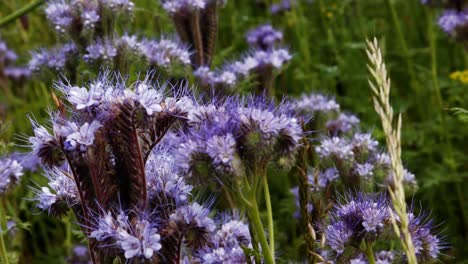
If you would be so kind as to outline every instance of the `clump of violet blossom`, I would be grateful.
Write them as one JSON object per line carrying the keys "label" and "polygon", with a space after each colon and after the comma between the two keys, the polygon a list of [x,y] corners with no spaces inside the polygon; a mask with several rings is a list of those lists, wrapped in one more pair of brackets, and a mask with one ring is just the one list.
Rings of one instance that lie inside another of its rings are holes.
{"label": "clump of violet blossom", "polygon": [[[368,194],[359,192],[352,194],[348,193],[338,204],[336,204],[329,214],[330,218],[328,223],[323,226],[326,245],[332,250],[328,254],[327,259],[340,262],[353,257],[350,263],[392,263],[406,260],[403,252],[398,250],[390,251],[381,251],[374,254],[374,248],[378,241],[388,240],[394,236],[391,215],[395,215],[389,197],[383,194],[370,193]],[[443,241],[439,235],[435,233],[433,223],[423,214],[417,217],[410,211],[410,231],[414,236],[415,246],[417,254],[418,260],[428,264],[436,261],[441,249],[444,247]],[[372,262],[368,260],[372,258]]]}
{"label": "clump of violet blossom", "polygon": [[264,29],[261,27],[247,33],[247,40],[250,44],[252,49],[241,56],[238,60],[226,63],[217,69],[212,70],[207,66],[202,66],[195,69],[194,74],[199,80],[202,85],[214,87],[217,89],[231,90],[242,80],[248,79],[252,74],[256,79],[256,83],[255,93],[262,95],[273,95],[273,83],[275,75],[283,68],[285,64],[291,60],[292,56],[287,48],[281,47],[277,47],[273,44],[282,38],[282,33],[265,24]]}
{"label": "clump of violet blossom", "polygon": [[451,0],[445,1],[421,0],[421,3],[427,5],[431,7],[437,7],[442,8],[442,12],[437,19],[437,23],[440,29],[455,39],[465,44],[466,48],[468,39],[467,37],[468,33],[468,9],[465,3],[463,5],[463,1]]}
{"label": "clump of violet blossom", "polygon": [[16,84],[20,84],[31,77],[31,71],[26,67],[15,66],[15,63],[18,58],[17,54],[7,46],[7,45],[0,37],[0,87],[5,86],[7,81],[14,82]]}

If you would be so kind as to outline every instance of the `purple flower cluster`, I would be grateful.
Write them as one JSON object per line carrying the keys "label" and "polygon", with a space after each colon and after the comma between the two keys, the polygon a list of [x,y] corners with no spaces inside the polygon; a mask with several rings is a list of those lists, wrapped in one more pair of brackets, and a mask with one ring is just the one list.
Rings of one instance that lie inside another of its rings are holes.
{"label": "purple flower cluster", "polygon": [[15,66],[14,64],[18,58],[16,53],[12,50],[8,48],[7,44],[0,39],[0,76],[4,76],[13,81],[19,83],[25,80],[30,78],[31,72],[28,68],[24,67]]}
{"label": "purple flower cluster", "polygon": [[272,49],[275,45],[281,42],[283,38],[283,33],[274,29],[271,25],[265,24],[258,27],[247,32],[246,37],[247,42],[251,47],[266,50]]}
{"label": "purple flower cluster", "polygon": [[[349,247],[353,247],[357,250],[364,241],[368,246],[379,240],[386,239],[388,234],[392,233],[392,222],[391,218],[394,214],[389,198],[381,194],[373,194],[357,193],[353,195],[348,194],[341,203],[339,203],[330,211],[330,223],[324,227],[326,239],[326,243],[335,254],[337,260],[340,260],[343,253]],[[409,229],[413,238],[413,241],[419,261],[428,262],[436,259],[442,248],[443,244],[439,236],[434,234],[434,228],[431,220],[424,216],[417,217],[410,211],[410,225]],[[375,256],[376,263],[393,263],[397,257],[403,255],[398,252],[380,251]],[[366,258],[359,253],[352,261],[352,263],[367,263]]]}
{"label": "purple flower cluster", "polygon": [[15,160],[8,158],[4,159],[0,159],[0,195],[9,189],[10,187],[18,182],[23,174],[23,168],[19,162]]}
{"label": "purple flower cluster", "polygon": [[167,38],[162,38],[158,40],[144,40],[140,45],[140,51],[149,63],[151,65],[165,68],[173,64],[190,65],[190,53],[187,47],[177,41],[171,40]]}
{"label": "purple flower cluster", "polygon": [[299,142],[302,136],[302,130],[296,118],[289,109],[287,103],[276,106],[270,101],[260,98],[241,99],[237,98],[229,98],[229,99],[208,105],[195,106],[189,113],[188,117],[189,131],[183,135],[184,141],[180,146],[178,152],[178,157],[186,171],[192,174],[200,174],[202,164],[208,165],[217,175],[235,175],[239,176],[244,174],[243,170],[257,165],[261,159],[263,163],[293,155],[299,147]]}
{"label": "purple flower cluster", "polygon": [[[34,135],[29,138],[33,154],[38,156],[46,169],[45,173],[49,181],[48,186],[35,188],[37,207],[54,215],[61,215],[71,208],[78,217],[78,221],[96,246],[90,253],[92,259],[101,259],[121,253],[128,261],[139,259],[158,260],[177,259],[184,254],[189,259],[209,262],[217,260],[245,260],[243,248],[251,246],[249,229],[239,219],[223,222],[219,230],[215,221],[210,217],[211,209],[192,200],[192,186],[186,183],[180,160],[176,160],[179,149],[178,142],[188,137],[172,131],[167,139],[162,139],[173,123],[184,120],[201,129],[207,128],[203,115],[207,112],[202,107],[194,106],[194,101],[183,88],[173,92],[176,96],[170,97],[164,86],[160,86],[150,81],[151,75],[130,85],[121,77],[113,77],[107,72],[84,87],[75,86],[61,81],[55,85],[64,95],[70,106],[71,113],[61,112],[51,114],[52,132],[33,121]],[[222,166],[230,162],[225,158],[232,154],[224,152],[222,137],[214,138],[206,143],[215,164]],[[287,134],[289,123],[276,134]],[[287,123],[289,119],[281,115],[282,120]],[[237,102],[244,105],[247,101]]]}
{"label": "purple flower cluster", "polygon": [[226,64],[219,69],[212,71],[207,67],[203,66],[194,71],[194,75],[199,78],[202,84],[215,86],[219,85],[228,87],[232,87],[240,80],[251,74],[263,70],[261,69],[269,68],[279,70],[293,57],[286,48],[279,48],[281,49],[260,50],[260,49],[251,51],[247,55],[243,56],[243,59]]}
{"label": "purple flower cluster", "polygon": [[181,12],[191,12],[195,10],[205,9],[209,2],[217,1],[219,0],[161,0],[162,4],[162,6],[168,13],[173,14]]}
{"label": "purple flower cluster", "polygon": [[307,114],[311,114],[313,116],[317,115],[318,113],[322,113],[335,112],[340,110],[340,105],[336,102],[334,98],[331,98],[321,94],[311,93],[313,94],[303,94],[300,99],[295,100],[293,103],[296,111]]}
{"label": "purple flower cluster", "polygon": [[439,26],[446,32],[450,34],[454,34],[454,33],[457,29],[458,28],[462,28],[467,26],[468,24],[468,9],[461,10],[461,11],[454,9],[448,9],[443,12],[443,14],[439,17],[438,22]]}
{"label": "purple flower cluster", "polygon": [[29,62],[29,69],[36,72],[48,69],[58,72],[64,71],[66,67],[71,67],[76,61],[78,53],[77,46],[73,43],[68,43],[63,45],[54,47],[48,50],[46,49],[39,49],[41,50],[31,52],[31,58]]}
{"label": "purple flower cluster", "polygon": [[62,34],[67,34],[73,38],[82,35],[90,35],[97,28],[104,28],[106,13],[111,13],[112,16],[119,15],[127,15],[131,13],[134,5],[133,2],[126,0],[110,0],[88,1],[55,0],[54,0],[52,0],[47,2],[45,9],[46,17],[54,27],[56,31]]}

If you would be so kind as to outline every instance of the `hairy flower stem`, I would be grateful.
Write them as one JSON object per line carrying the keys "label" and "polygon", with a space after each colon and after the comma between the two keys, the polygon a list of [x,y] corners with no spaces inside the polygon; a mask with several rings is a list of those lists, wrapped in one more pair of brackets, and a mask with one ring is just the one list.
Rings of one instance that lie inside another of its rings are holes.
{"label": "hairy flower stem", "polygon": [[[307,173],[307,168],[309,165],[309,160],[312,161],[310,150],[310,146],[308,141],[305,136],[302,140],[303,148],[302,152],[299,157],[298,167],[299,193],[300,210],[302,222],[304,227],[306,227],[305,237],[306,241],[307,253],[309,263],[315,263],[315,240],[313,232],[311,232],[311,216],[308,210],[309,197],[310,197],[309,191],[309,187]],[[306,131],[305,123],[302,121],[302,126],[304,131]]]}
{"label": "hairy flower stem", "polygon": [[36,0],[23,7],[9,15],[0,20],[0,28],[12,22],[18,18],[28,13],[38,7],[46,1],[44,0]]}
{"label": "hairy flower stem", "polygon": [[262,254],[264,258],[266,264],[274,264],[275,262],[274,258],[270,249],[269,246],[266,236],[265,236],[263,224],[262,224],[258,206],[255,193],[250,197],[250,202],[251,206],[249,209],[250,220],[255,230],[255,232],[260,243],[262,248]]}
{"label": "hairy flower stem", "polygon": [[368,261],[369,264],[376,264],[373,250],[373,246],[371,242],[366,242],[365,245],[366,246],[365,253],[367,257]]}
{"label": "hairy flower stem", "polygon": [[2,262],[2,263],[9,264],[8,253],[6,247],[5,241],[4,239],[4,235],[6,235],[8,231],[7,230],[7,224],[3,206],[3,205],[0,201],[0,255]]}
{"label": "hairy flower stem", "polygon": [[265,198],[265,202],[267,210],[268,231],[269,235],[269,242],[271,253],[274,257],[275,253],[275,249],[274,226],[272,209],[268,181],[267,176],[265,173],[263,177],[262,176],[263,182],[263,186]]}

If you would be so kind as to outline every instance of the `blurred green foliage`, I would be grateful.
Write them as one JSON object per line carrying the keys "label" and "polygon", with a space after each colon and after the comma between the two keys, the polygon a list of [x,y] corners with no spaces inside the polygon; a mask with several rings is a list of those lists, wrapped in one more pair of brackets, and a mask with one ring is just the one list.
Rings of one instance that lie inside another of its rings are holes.
{"label": "blurred green foliage", "polygon": [[[384,142],[377,115],[373,111],[364,51],[366,38],[377,37],[383,47],[392,82],[392,100],[396,112],[403,112],[403,159],[407,168],[416,174],[420,187],[414,197],[407,197],[410,203],[413,199],[416,206],[430,210],[449,244],[442,261],[459,263],[468,258],[468,124],[448,109],[456,107],[468,108],[468,84],[450,77],[451,72],[468,70],[468,52],[439,30],[436,23],[438,11],[425,7],[417,0],[326,0],[302,1],[289,12],[272,16],[267,9],[274,0],[230,0],[220,13],[218,42],[214,65],[239,57],[240,53],[249,49],[243,37],[247,30],[262,23],[270,22],[284,32],[284,42],[295,56],[287,68],[275,81],[276,96],[297,96],[304,92],[319,91],[336,96],[343,109],[357,114],[363,122],[363,128],[372,130],[375,137]],[[9,246],[20,258],[22,263],[56,263],[64,261],[73,243],[83,240],[77,227],[70,224],[75,222],[71,216],[60,220],[40,214],[29,199],[33,194],[28,185],[44,184],[44,180],[38,175],[28,174],[23,180],[22,185],[1,200],[9,210],[9,218],[25,225]],[[4,143],[12,141],[20,144],[16,135],[32,133],[26,114],[31,112],[40,121],[47,115],[47,109],[52,107],[52,78],[32,81],[20,86],[3,87],[0,91],[0,115],[3,131],[0,135],[0,141]],[[280,172],[273,172],[271,191],[280,259],[300,259],[302,242],[296,221],[291,221],[295,207],[289,188],[295,184],[295,180]],[[0,29],[1,37],[20,55],[20,62],[27,63],[30,49],[52,46],[58,38],[47,22],[40,8]],[[152,37],[175,32],[171,22],[156,0],[136,0],[134,17],[129,32]],[[25,0],[1,0],[0,5],[0,18],[29,3]],[[86,79],[87,72],[82,70],[82,78]]]}

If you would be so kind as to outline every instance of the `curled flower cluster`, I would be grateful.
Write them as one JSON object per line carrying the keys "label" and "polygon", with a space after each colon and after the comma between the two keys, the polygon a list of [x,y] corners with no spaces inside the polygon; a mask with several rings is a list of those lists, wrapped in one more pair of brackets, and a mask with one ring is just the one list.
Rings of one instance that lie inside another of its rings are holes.
{"label": "curled flower cluster", "polygon": [[91,260],[106,263],[119,255],[130,261],[140,259],[154,261],[175,260],[184,255],[193,262],[215,258],[216,252],[224,251],[222,259],[246,260],[241,246],[250,246],[250,236],[246,225],[240,222],[224,222],[219,230],[215,221],[210,217],[211,209],[191,200],[192,185],[187,184],[181,171],[179,162],[175,162],[175,142],[162,139],[173,123],[190,120],[195,122],[193,101],[184,87],[178,87],[174,97],[170,97],[164,86],[160,86],[150,81],[151,75],[130,85],[118,76],[112,77],[108,71],[84,87],[75,86],[64,82],[57,83],[56,88],[63,92],[65,98],[73,111],[69,115],[65,110],[52,114],[52,133],[45,127],[33,122],[34,135],[29,138],[33,154],[40,158],[49,181],[48,186],[35,188],[37,207],[54,215],[62,215],[71,207],[89,239]]}
{"label": "curled flower cluster", "polygon": [[[302,130],[296,118],[289,109],[287,103],[276,106],[270,101],[259,98],[240,99],[230,98],[217,104],[203,105],[194,107],[188,115],[188,122],[190,129],[182,136],[186,139],[179,147],[179,158],[184,165],[184,169],[192,174],[203,176],[208,176],[211,168],[218,175],[234,175],[241,176],[245,174],[245,169],[251,169],[259,164],[267,164],[271,161],[289,158],[297,151],[302,134]],[[201,168],[209,168],[208,172]]]}
{"label": "curled flower cluster", "polygon": [[[326,243],[330,248],[336,261],[343,260],[345,249],[352,248],[356,255],[351,263],[367,263],[366,258],[357,252],[364,250],[362,246],[371,247],[377,241],[384,239],[392,233],[392,224],[391,215],[394,215],[389,198],[381,194],[373,194],[357,193],[353,195],[348,194],[343,201],[335,206],[330,213],[330,221],[324,228],[324,232],[326,239]],[[434,232],[431,221],[425,220],[423,216],[417,217],[411,213],[410,229],[414,236],[415,247],[419,261],[428,262],[435,260],[443,245],[440,238]],[[404,257],[403,253],[395,251],[394,252],[382,251],[373,256],[378,263],[392,263]]]}

